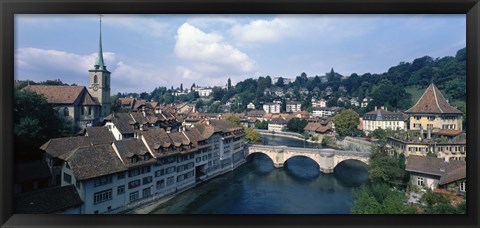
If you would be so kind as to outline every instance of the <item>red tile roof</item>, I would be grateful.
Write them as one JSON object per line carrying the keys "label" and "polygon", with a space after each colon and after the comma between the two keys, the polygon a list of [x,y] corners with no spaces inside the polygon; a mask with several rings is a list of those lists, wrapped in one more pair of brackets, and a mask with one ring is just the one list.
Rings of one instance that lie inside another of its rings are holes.
{"label": "red tile roof", "polygon": [[31,85],[24,88],[24,89],[32,91],[38,94],[44,95],[49,103],[56,104],[74,104],[78,100],[80,105],[99,105],[88,92],[84,86],[64,86],[42,85]]}
{"label": "red tile roof", "polygon": [[432,83],[426,90],[422,96],[412,108],[411,108],[404,112],[408,114],[423,113],[447,114],[459,114],[463,113],[450,105],[436,86]]}

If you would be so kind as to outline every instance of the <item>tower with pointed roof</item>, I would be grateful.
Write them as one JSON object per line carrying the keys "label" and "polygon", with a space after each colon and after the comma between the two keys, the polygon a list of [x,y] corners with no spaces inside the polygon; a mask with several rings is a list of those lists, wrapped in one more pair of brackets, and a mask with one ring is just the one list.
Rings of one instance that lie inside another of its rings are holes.
{"label": "tower with pointed roof", "polygon": [[100,103],[101,107],[100,117],[105,117],[110,114],[110,73],[107,69],[103,59],[102,42],[101,24],[102,20],[100,14],[100,32],[98,52],[95,64],[93,69],[89,70],[89,86],[88,86],[90,94]]}
{"label": "tower with pointed roof", "polygon": [[436,86],[432,82],[421,97],[413,107],[412,107],[404,112],[410,115],[410,130],[422,130],[435,129],[462,131],[462,112],[451,106]]}

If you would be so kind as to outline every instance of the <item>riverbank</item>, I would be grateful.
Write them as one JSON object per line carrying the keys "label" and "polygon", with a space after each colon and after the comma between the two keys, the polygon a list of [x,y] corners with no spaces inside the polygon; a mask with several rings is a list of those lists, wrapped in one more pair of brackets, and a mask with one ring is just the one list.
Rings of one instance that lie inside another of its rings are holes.
{"label": "riverbank", "polygon": [[119,213],[128,214],[149,214],[151,213],[161,205],[173,199],[177,196],[188,190],[195,188],[203,183],[207,181],[215,178],[220,177],[225,174],[231,172],[236,169],[242,165],[246,162],[246,159],[243,159],[242,161],[232,165],[231,169],[223,170],[219,171],[201,181],[197,182],[190,186],[165,196],[160,197],[158,200],[154,200],[150,202],[135,208],[125,210]]}

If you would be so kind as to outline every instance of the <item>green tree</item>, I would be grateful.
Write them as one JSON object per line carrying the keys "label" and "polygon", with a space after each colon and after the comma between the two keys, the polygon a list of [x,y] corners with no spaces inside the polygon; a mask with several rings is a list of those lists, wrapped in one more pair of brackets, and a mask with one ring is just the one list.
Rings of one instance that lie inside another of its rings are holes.
{"label": "green tree", "polygon": [[354,204],[352,207],[352,214],[415,214],[416,212],[415,208],[413,208],[404,204],[405,197],[403,193],[390,189],[388,185],[384,184],[379,184],[367,185],[363,184],[359,189],[355,189],[353,193],[354,199]]}
{"label": "green tree", "polygon": [[122,112],[121,102],[120,101],[118,96],[116,95],[110,97],[111,107],[111,112],[115,112],[118,113]]}
{"label": "green tree", "polygon": [[268,122],[264,120],[262,121],[257,121],[255,124],[255,128],[260,129],[262,129],[267,130],[268,128]]}
{"label": "green tree", "polygon": [[461,202],[459,205],[455,206],[452,205],[448,196],[439,193],[435,193],[433,192],[429,189],[427,189],[427,192],[421,197],[420,202],[424,205],[424,213],[427,214],[465,214],[465,201]]}
{"label": "green tree", "polygon": [[281,77],[280,76],[275,84],[275,85],[279,87],[283,87],[284,85],[284,79]]}
{"label": "green tree", "polygon": [[288,131],[300,133],[303,133],[304,131],[305,126],[308,124],[308,121],[304,119],[296,118],[292,118],[294,119],[289,120],[286,127]]}
{"label": "green tree", "polygon": [[236,126],[240,126],[240,127],[242,126],[240,120],[240,118],[236,116],[232,115],[231,115],[227,117],[226,116],[226,120],[231,123],[235,124]]}
{"label": "green tree", "polygon": [[58,114],[53,105],[48,103],[46,97],[27,90],[15,91],[14,108],[14,135],[15,157],[18,160],[33,160],[41,158],[41,152],[38,148],[50,139],[57,137],[68,136],[72,134],[69,124],[62,118]]}
{"label": "green tree", "polygon": [[402,186],[406,175],[405,170],[405,166],[404,157],[398,156],[390,156],[383,145],[372,144],[371,154],[368,167],[369,178],[372,183],[383,183],[387,184],[391,186]]}
{"label": "green tree", "polygon": [[370,135],[372,138],[381,139],[385,139],[387,137],[387,133],[384,129],[378,128],[374,130]]}
{"label": "green tree", "polygon": [[357,131],[357,127],[359,124],[359,118],[358,114],[351,110],[344,110],[335,116],[334,122],[336,131],[340,136],[345,136],[350,135]]}
{"label": "green tree", "polygon": [[247,128],[246,131],[245,140],[250,143],[256,143],[260,142],[261,138],[260,132],[259,134],[254,128]]}

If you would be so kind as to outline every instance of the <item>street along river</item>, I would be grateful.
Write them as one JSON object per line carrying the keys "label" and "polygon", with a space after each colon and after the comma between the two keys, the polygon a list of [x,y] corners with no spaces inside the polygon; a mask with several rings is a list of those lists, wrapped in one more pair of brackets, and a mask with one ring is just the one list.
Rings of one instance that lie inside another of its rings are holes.
{"label": "street along river", "polygon": [[[348,160],[340,163],[332,174],[324,174],[319,171],[319,167],[314,161],[304,157],[294,157],[288,160],[283,168],[274,168],[271,160],[265,155],[256,153],[249,156],[246,163],[233,171],[205,182],[189,190],[158,206],[152,213],[157,214],[349,214],[353,203],[352,190],[367,180],[368,176],[366,165],[360,161]],[[279,145],[316,148],[317,145],[295,139],[276,136],[270,136],[262,135],[262,143],[269,145]]]}

